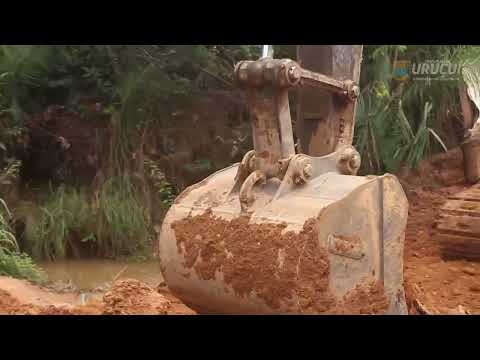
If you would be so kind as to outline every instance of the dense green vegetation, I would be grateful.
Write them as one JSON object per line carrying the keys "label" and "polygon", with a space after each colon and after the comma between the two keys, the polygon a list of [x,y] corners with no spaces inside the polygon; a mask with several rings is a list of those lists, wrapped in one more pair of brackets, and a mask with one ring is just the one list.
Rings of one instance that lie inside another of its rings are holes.
{"label": "dense green vegetation", "polygon": [[[104,163],[103,175],[94,189],[61,187],[51,189],[49,196],[44,196],[34,211],[38,215],[25,217],[24,249],[36,259],[56,260],[68,256],[121,256],[135,253],[153,238],[151,217],[148,197],[158,198],[164,207],[168,207],[175,197],[176,189],[165,180],[155,163],[145,158],[141,165],[135,155],[141,152],[142,141],[147,125],[156,120],[156,114],[171,106],[172,99],[195,95],[207,88],[232,88],[231,71],[238,60],[258,56],[260,50],[255,46],[194,45],[190,46],[152,45],[133,46],[103,45],[52,46],[2,45],[0,49],[0,110],[4,114],[0,142],[3,165],[8,169],[14,159],[18,163],[19,140],[27,132],[25,122],[28,115],[44,111],[50,105],[62,105],[85,116],[85,121],[89,121],[89,108],[80,102],[83,96],[94,98],[103,105],[101,111],[109,117],[113,131],[108,158]],[[151,185],[146,192],[146,183]]]}
{"label": "dense green vegetation", "polygon": [[431,154],[446,148],[445,139],[448,135],[443,127],[449,122],[461,120],[462,116],[459,101],[459,81],[411,81],[403,82],[395,79],[393,66],[396,60],[405,60],[419,63],[430,60],[447,61],[458,64],[477,63],[480,55],[480,47],[469,46],[413,45],[387,45],[383,46],[365,46],[361,83],[362,92],[357,115],[356,138],[356,145],[362,156],[363,163],[367,172],[397,171],[401,165],[416,167],[423,159]]}
{"label": "dense green vegetation", "polygon": [[[28,135],[27,121],[31,115],[43,112],[51,105],[61,105],[80,114],[85,122],[98,121],[98,113],[105,117],[111,132],[107,155],[100,163],[94,185],[49,184],[52,188],[36,201],[35,216],[26,216],[22,240],[23,250],[36,259],[56,260],[64,257],[87,256],[115,257],[131,255],[147,247],[154,237],[152,202],[168,209],[178,190],[167,181],[158,163],[144,156],[143,145],[149,128],[166,126],[172,119],[161,114],[173,112],[173,106],[183,99],[196,97],[211,89],[228,91],[234,88],[232,73],[235,63],[241,60],[259,58],[260,46],[241,45],[0,45],[0,168],[0,190],[6,195],[19,169],[25,148],[23,139]],[[357,112],[355,144],[362,155],[363,171],[370,173],[395,172],[403,165],[414,167],[433,152],[444,150],[448,146],[446,124],[461,119],[457,81],[403,82],[395,79],[393,65],[396,60],[422,61],[431,59],[458,62],[475,62],[480,54],[480,47],[464,46],[377,45],[365,46],[361,82],[362,91]],[[25,269],[34,269],[28,257],[19,254],[9,215],[1,218],[0,272],[22,277],[35,278],[36,270],[26,275]],[[275,47],[275,57],[295,57],[295,46],[279,45]],[[100,106],[94,110],[82,100],[87,96]],[[17,220],[22,216],[14,214]]]}
{"label": "dense green vegetation", "polygon": [[45,259],[54,260],[64,258],[69,251],[69,257],[78,258],[86,256],[111,257],[117,255],[127,255],[133,253],[144,246],[149,236],[147,219],[135,189],[130,182],[130,177],[114,177],[105,182],[97,195],[92,198],[85,189],[66,188],[62,186],[54,190],[40,208],[40,215],[27,222],[26,249],[36,259]]}
{"label": "dense green vegetation", "polygon": [[26,279],[41,284],[46,282],[47,278],[43,271],[35,265],[30,257],[26,254],[20,253],[15,235],[13,233],[10,224],[11,214],[6,204],[3,199],[0,199],[0,275],[6,275],[21,279]]}

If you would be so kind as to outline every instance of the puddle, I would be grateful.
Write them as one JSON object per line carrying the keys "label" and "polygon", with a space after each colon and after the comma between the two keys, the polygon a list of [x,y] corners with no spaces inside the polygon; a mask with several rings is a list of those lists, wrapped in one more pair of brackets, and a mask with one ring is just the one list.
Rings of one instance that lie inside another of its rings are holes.
{"label": "puddle", "polygon": [[154,287],[163,281],[158,260],[154,260],[143,262],[125,262],[109,260],[101,260],[94,259],[90,260],[71,260],[60,262],[39,264],[46,272],[51,282],[70,283],[77,290],[84,292],[90,291],[110,285],[114,281],[128,278],[135,279]]}

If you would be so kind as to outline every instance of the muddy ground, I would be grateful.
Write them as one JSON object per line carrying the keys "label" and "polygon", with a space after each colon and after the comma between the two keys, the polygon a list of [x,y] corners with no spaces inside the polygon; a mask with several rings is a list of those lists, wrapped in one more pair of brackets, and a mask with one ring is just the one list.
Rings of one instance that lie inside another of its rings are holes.
{"label": "muddy ground", "polygon": [[480,314],[480,263],[461,260],[446,260],[442,258],[439,246],[435,235],[434,222],[439,209],[446,200],[447,196],[459,192],[468,188],[463,175],[463,157],[460,149],[455,149],[446,154],[437,155],[428,162],[424,162],[418,171],[410,172],[405,172],[399,175],[410,204],[409,216],[406,233],[404,262],[405,286],[409,308],[411,314]]}
{"label": "muddy ground", "polygon": [[[417,171],[402,171],[399,176],[410,204],[408,225],[406,230],[404,264],[405,268],[405,287],[410,314],[480,314],[480,263],[459,260],[449,261],[442,259],[434,234],[433,224],[439,207],[443,204],[447,196],[467,188],[463,175],[462,152],[457,149],[445,154],[439,155],[426,162]],[[0,278],[0,314],[157,314],[161,315],[182,314],[194,314],[194,312],[172,296],[164,286],[155,289],[135,280],[125,280],[116,283],[109,292],[83,305],[76,294],[60,294],[50,290],[36,287],[26,282],[7,278]]]}
{"label": "muddy ground", "polygon": [[155,289],[137,280],[123,280],[114,284],[111,290],[103,295],[84,303],[80,294],[72,293],[59,293],[50,289],[35,286],[25,281],[4,277],[0,277],[0,315],[191,315],[196,314],[177,299],[170,295],[168,291],[162,287]]}

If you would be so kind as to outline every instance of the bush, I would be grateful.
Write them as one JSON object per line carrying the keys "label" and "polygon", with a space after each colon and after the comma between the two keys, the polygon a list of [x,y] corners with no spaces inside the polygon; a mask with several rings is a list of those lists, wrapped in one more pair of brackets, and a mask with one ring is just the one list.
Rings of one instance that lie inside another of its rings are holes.
{"label": "bush", "polygon": [[97,221],[96,224],[96,239],[100,255],[109,256],[130,255],[146,246],[149,233],[149,226],[146,214],[140,199],[136,188],[128,176],[110,178],[103,186],[94,204]]}
{"label": "bush", "polygon": [[93,230],[95,218],[92,213],[87,194],[83,190],[69,189],[61,186],[51,194],[44,205],[40,207],[41,212],[38,220],[31,224],[27,224],[28,233],[27,231],[26,243],[27,251],[36,259],[41,259],[52,260],[65,258],[67,249],[71,249],[75,255],[78,245],[76,242],[85,243],[93,238]]}
{"label": "bush", "polygon": [[38,284],[45,284],[48,280],[47,276],[42,269],[37,266],[27,254],[21,253],[16,253],[0,252],[0,275],[13,277],[19,279],[23,279],[31,281]]}
{"label": "bush", "polygon": [[149,180],[152,191],[152,196],[162,202],[163,207],[167,208],[171,206],[175,199],[178,194],[175,186],[168,182],[163,171],[162,171],[160,167],[155,161],[148,159],[144,159],[144,165],[147,179]]}
{"label": "bush", "polygon": [[403,164],[415,169],[422,160],[437,152],[448,150],[445,142],[448,132],[446,125],[454,119],[462,119],[458,90],[461,83],[460,79],[446,81],[399,81],[395,76],[394,65],[396,60],[404,60],[418,63],[429,60],[449,61],[458,64],[479,63],[480,47],[475,46],[449,45],[369,45],[364,47],[361,81],[362,92],[359,101],[356,119],[355,144],[362,157],[362,166],[361,173],[372,173],[397,172]]}
{"label": "bush", "polygon": [[33,282],[42,284],[47,281],[47,277],[43,271],[33,263],[32,259],[28,255],[18,252],[18,245],[15,236],[12,232],[9,222],[11,215],[6,203],[0,198],[1,209],[0,212],[0,275],[5,276],[10,276],[16,278],[29,280]]}
{"label": "bush", "polygon": [[48,199],[40,209],[39,219],[34,220],[27,224],[26,238],[27,250],[34,258],[52,261],[69,257],[79,258],[96,256],[105,257],[115,257],[132,255],[146,246],[149,233],[149,223],[138,196],[137,190],[128,177],[115,177],[105,182],[93,199],[86,191],[68,188],[62,186],[52,192]]}

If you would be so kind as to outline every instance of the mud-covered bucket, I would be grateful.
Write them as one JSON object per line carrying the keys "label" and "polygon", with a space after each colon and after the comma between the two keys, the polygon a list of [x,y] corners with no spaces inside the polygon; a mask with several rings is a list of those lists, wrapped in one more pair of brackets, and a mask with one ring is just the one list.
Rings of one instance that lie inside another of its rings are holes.
{"label": "mud-covered bucket", "polygon": [[464,161],[465,177],[468,183],[477,183],[480,179],[480,136],[476,135],[468,139],[462,144],[462,148],[464,156]]}
{"label": "mud-covered bucket", "polygon": [[408,212],[408,202],[398,181],[394,176],[366,177],[343,175],[328,170],[279,197],[274,197],[281,185],[275,178],[253,189],[255,200],[247,212],[242,212],[239,192],[231,192],[239,165],[237,164],[214,174],[184,191],[176,200],[166,215],[159,238],[159,254],[163,277],[171,292],[191,308],[203,314],[407,314],[403,285],[403,241]]}

